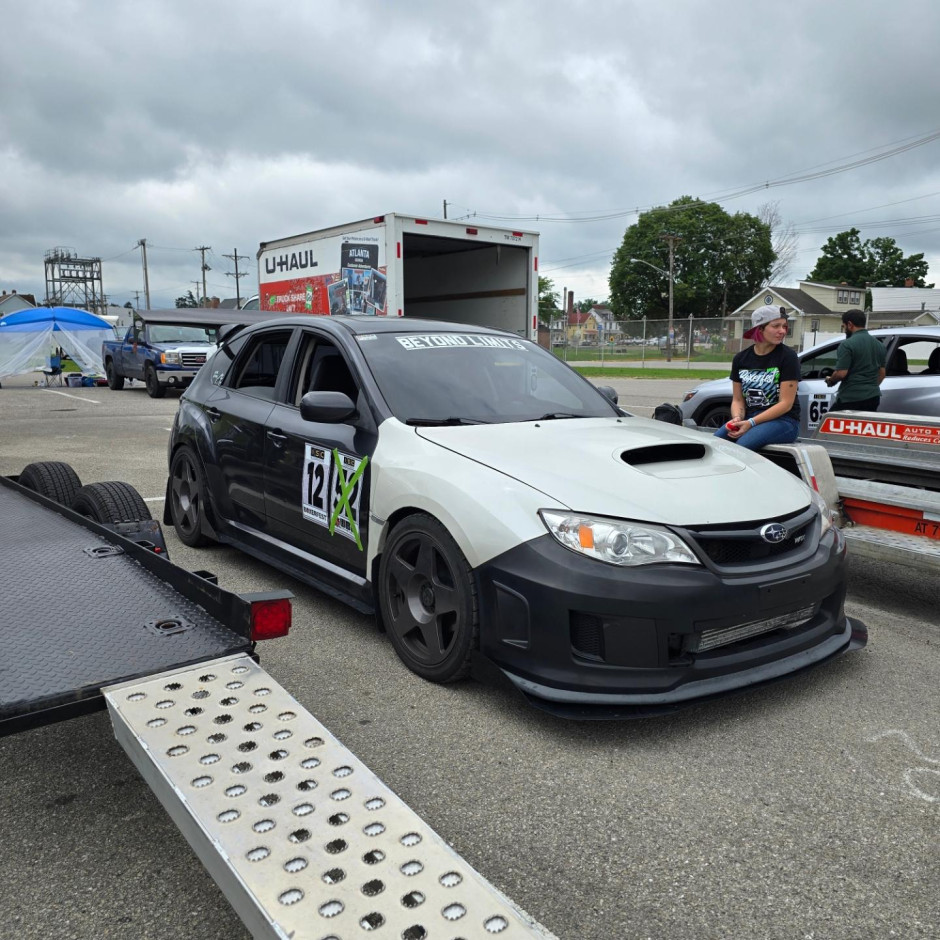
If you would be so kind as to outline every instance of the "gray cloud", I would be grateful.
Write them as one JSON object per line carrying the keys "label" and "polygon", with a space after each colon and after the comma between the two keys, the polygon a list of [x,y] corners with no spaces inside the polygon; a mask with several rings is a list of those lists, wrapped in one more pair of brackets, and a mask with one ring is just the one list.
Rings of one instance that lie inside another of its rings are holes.
{"label": "gray cloud", "polygon": [[[445,198],[456,213],[533,217],[512,224],[541,232],[544,271],[580,295],[605,296],[609,255],[636,214],[604,222],[558,223],[544,217],[646,208],[686,194],[708,198],[824,165],[845,163],[896,141],[922,136],[940,125],[935,104],[938,9],[926,0],[893,3],[736,0],[707,5],[696,2],[466,2],[266,4],[252,0],[132,3],[37,1],[7,5],[0,81],[0,286],[44,295],[43,251],[61,244],[104,259],[105,291],[121,303],[143,286],[137,239],[148,238],[153,303],[170,303],[199,277],[197,245],[213,245],[210,293],[235,295],[224,253],[253,256],[262,240],[392,211],[440,216]],[[721,202],[730,211],[755,211],[764,201],[779,200],[782,219],[807,228],[793,278],[807,274],[827,236],[855,224],[865,236],[892,235],[907,253],[925,251],[935,270],[940,263],[940,225],[892,221],[936,212],[937,197],[868,212],[873,207],[940,191],[937,142],[850,172]],[[809,220],[838,215],[828,233]],[[242,294],[253,290],[253,275],[241,281]]]}

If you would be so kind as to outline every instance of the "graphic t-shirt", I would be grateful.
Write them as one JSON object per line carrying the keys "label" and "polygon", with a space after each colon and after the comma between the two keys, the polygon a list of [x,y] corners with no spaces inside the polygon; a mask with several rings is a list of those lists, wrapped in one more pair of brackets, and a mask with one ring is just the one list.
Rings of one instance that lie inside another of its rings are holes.
{"label": "graphic t-shirt", "polygon": [[[740,382],[746,406],[745,416],[749,418],[779,403],[781,383],[788,381],[799,381],[800,375],[799,361],[796,353],[781,343],[764,356],[758,355],[752,346],[745,348],[735,355],[732,362],[731,375],[732,382]],[[792,409],[784,416],[799,420],[800,414],[799,400],[795,398]]]}

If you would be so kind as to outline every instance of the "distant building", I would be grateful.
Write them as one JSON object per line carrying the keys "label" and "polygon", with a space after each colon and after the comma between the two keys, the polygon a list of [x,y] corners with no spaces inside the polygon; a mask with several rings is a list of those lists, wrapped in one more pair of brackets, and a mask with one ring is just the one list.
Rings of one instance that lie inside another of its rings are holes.
{"label": "distant building", "polygon": [[909,323],[913,325],[937,325],[940,321],[940,289],[910,287],[871,287],[872,305],[868,320],[871,328],[896,326],[900,324]]}
{"label": "distant building", "polygon": [[35,308],[37,306],[34,295],[30,294],[20,294],[14,290],[8,293],[5,289],[0,294],[0,317],[13,312],[25,309]]}

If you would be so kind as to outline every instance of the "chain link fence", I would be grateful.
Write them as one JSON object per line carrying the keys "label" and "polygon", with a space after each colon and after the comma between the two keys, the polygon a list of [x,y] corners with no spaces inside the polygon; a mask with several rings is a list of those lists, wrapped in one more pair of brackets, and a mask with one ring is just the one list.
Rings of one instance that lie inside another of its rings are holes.
{"label": "chain link fence", "polygon": [[688,318],[673,318],[671,332],[668,319],[612,321],[603,328],[562,326],[551,330],[551,344],[555,354],[569,362],[590,361],[643,365],[658,365],[666,362],[685,363],[690,367],[708,362],[729,363],[742,341],[733,337],[733,327],[723,318]]}

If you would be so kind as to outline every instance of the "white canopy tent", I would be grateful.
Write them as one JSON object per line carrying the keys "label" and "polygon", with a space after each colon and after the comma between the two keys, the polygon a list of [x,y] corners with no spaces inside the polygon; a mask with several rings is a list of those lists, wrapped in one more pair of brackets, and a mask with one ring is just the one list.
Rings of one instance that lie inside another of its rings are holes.
{"label": "white canopy tent", "polygon": [[101,348],[103,341],[115,339],[115,332],[106,320],[80,309],[65,307],[51,307],[18,311],[0,319],[0,377],[21,374],[49,368],[51,359],[60,348],[71,357],[83,373],[100,374],[103,370]]}

